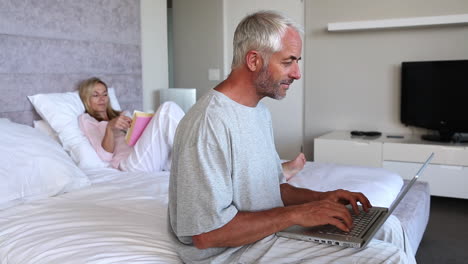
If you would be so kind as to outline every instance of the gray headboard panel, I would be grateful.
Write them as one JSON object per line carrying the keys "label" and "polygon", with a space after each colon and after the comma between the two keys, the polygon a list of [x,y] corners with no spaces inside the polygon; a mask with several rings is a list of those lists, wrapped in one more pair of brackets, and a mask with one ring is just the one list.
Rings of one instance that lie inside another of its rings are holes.
{"label": "gray headboard panel", "polygon": [[5,117],[19,123],[32,124],[32,121],[39,118],[32,108],[26,96],[41,93],[73,91],[81,80],[94,76],[102,78],[109,86],[115,88],[120,102],[124,109],[141,109],[142,103],[140,16],[140,0],[40,0],[0,0],[0,117]]}

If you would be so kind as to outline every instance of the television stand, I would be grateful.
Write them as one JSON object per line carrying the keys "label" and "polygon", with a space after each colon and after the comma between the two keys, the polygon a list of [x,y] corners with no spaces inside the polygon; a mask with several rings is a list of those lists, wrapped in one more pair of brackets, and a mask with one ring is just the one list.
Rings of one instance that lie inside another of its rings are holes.
{"label": "television stand", "polygon": [[424,140],[436,142],[449,142],[453,141],[453,133],[451,136],[443,135],[423,135],[420,137]]}
{"label": "television stand", "polygon": [[[448,197],[468,199],[468,153],[468,143],[440,142],[422,140],[420,135],[407,135],[399,134],[399,138],[392,134],[383,133],[380,138],[358,137],[352,136],[349,131],[334,131],[314,139],[314,162],[327,162],[346,165],[353,165],[371,167],[380,167],[397,173],[405,179],[411,179],[430,154],[434,152],[435,156],[419,180],[429,182],[432,195]],[[463,135],[456,133],[453,139],[456,140]]]}

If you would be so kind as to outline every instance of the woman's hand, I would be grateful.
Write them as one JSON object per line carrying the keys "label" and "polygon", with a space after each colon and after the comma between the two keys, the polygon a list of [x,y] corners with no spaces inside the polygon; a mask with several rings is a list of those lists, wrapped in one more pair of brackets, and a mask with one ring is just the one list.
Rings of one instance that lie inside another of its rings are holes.
{"label": "woman's hand", "polygon": [[115,131],[126,131],[130,126],[131,122],[131,118],[130,118],[126,116],[122,113],[121,115],[109,121],[107,125],[105,134],[101,145],[107,152],[112,153],[114,152],[115,144],[114,130]]}
{"label": "woman's hand", "polygon": [[132,119],[129,117],[122,114],[117,117],[109,121],[107,127],[113,130],[126,130],[130,127]]}

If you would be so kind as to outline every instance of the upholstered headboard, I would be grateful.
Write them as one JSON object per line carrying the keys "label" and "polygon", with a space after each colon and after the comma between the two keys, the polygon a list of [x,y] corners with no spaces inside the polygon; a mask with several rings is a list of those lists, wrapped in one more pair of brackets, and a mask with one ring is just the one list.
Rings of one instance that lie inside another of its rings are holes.
{"label": "upholstered headboard", "polygon": [[0,0],[0,118],[5,117],[19,123],[32,124],[32,120],[39,119],[26,96],[41,93],[74,91],[79,81],[94,76],[103,79],[110,87],[114,87],[123,109],[141,109],[142,103],[140,16],[140,0],[115,0],[111,1],[99,0],[48,0],[44,1],[26,0]]}

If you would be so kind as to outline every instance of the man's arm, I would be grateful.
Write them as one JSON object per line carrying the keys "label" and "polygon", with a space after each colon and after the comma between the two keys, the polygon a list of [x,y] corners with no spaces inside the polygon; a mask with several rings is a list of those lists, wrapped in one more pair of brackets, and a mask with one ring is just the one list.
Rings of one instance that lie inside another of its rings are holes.
{"label": "man's arm", "polygon": [[361,193],[356,192],[352,192],[340,189],[333,191],[323,192],[319,192],[308,189],[295,187],[287,183],[280,184],[281,197],[285,206],[293,205],[302,204],[315,201],[328,200],[346,205],[349,204],[352,206],[354,212],[357,214],[359,213],[357,202],[361,204],[365,212],[369,210],[372,206],[366,196]]}
{"label": "man's arm", "polygon": [[352,224],[351,215],[344,205],[328,200],[322,200],[308,203],[283,207],[257,212],[238,212],[233,219],[221,228],[205,233],[200,234],[192,237],[194,245],[199,249],[203,249],[215,247],[237,247],[255,242],[267,236],[282,230],[292,225],[311,226],[330,224],[334,225],[343,230],[348,231]]}
{"label": "man's arm", "polygon": [[320,200],[320,192],[315,191],[308,189],[295,187],[287,183],[284,183],[280,185],[280,187],[281,197],[284,205],[286,206],[302,204],[309,202],[316,201]]}
{"label": "man's arm", "polygon": [[343,205],[351,204],[354,209],[355,213],[358,213],[357,200],[361,203],[365,211],[372,207],[368,200],[363,194],[340,190],[325,192],[319,192],[297,187],[285,183],[280,185],[281,194],[285,207],[280,207],[258,212],[238,212],[232,220],[220,228],[209,232],[196,235],[192,237],[194,245],[200,249],[204,249],[214,247],[237,247],[255,242],[267,236],[282,230],[292,225],[309,226],[315,226],[329,224],[333,225],[342,230],[348,231],[352,224],[352,218],[348,209]]}

